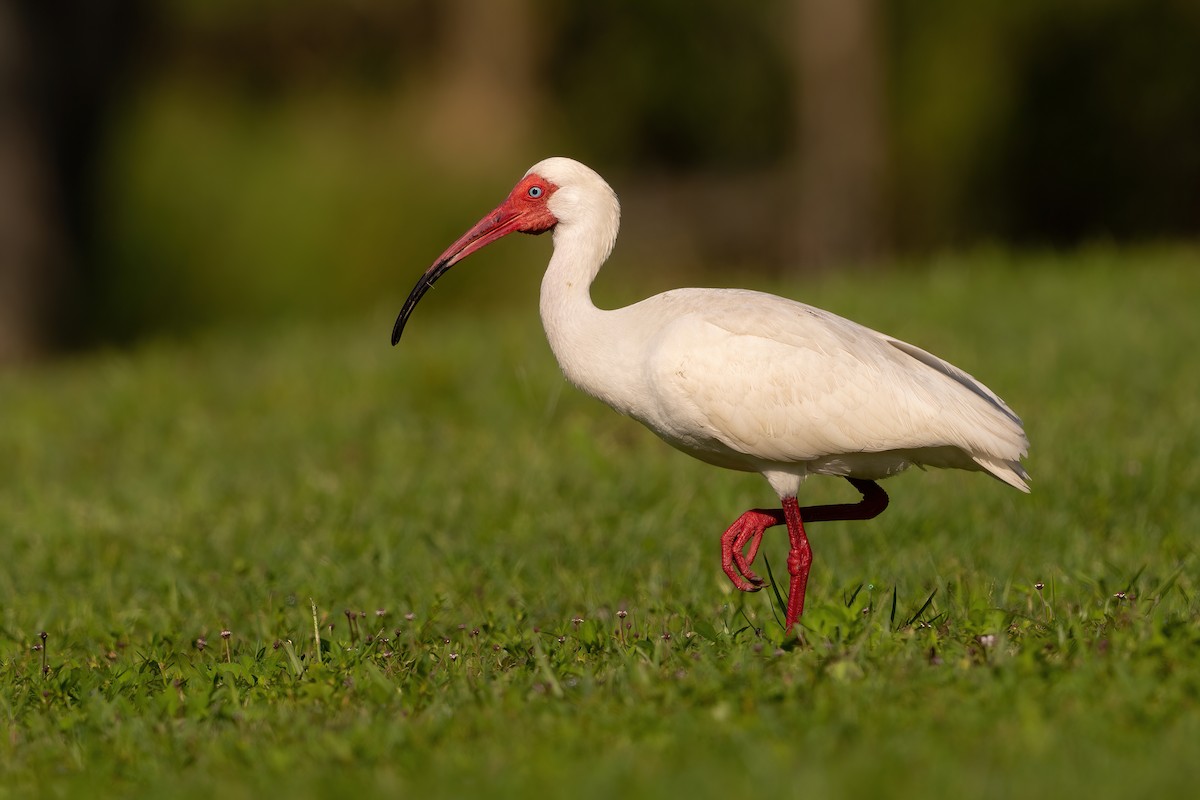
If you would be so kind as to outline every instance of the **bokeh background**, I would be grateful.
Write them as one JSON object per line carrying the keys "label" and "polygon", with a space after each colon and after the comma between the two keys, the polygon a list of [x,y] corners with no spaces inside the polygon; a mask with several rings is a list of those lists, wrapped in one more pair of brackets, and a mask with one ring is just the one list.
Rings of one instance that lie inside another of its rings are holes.
{"label": "bokeh background", "polygon": [[[530,164],[548,155],[572,155],[601,171],[621,194],[626,217],[613,266],[613,296],[686,283],[745,285],[815,269],[902,269],[947,250],[986,247],[1041,249],[1194,240],[1200,230],[1200,4],[1192,0],[1061,0],[1039,3],[933,0],[689,0],[619,0],[573,4],[546,0],[0,0],[0,363],[240,322],[345,316],[396,305],[437,252],[498,201]],[[443,281],[438,303],[445,308],[531,292],[548,254],[543,244],[499,247],[466,278]]]}

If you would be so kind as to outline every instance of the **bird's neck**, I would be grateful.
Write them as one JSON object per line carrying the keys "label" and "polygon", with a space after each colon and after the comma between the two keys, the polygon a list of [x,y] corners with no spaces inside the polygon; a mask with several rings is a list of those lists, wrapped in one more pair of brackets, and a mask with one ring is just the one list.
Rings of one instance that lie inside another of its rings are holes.
{"label": "bird's neck", "polygon": [[541,283],[540,312],[549,344],[566,378],[582,390],[623,411],[625,403],[613,392],[625,382],[621,376],[629,362],[625,351],[631,343],[630,332],[623,330],[620,311],[608,311],[595,307],[590,294],[590,287],[612,248],[617,234],[618,220],[615,214],[610,217],[596,217],[587,224],[560,225],[554,231],[554,252]]}

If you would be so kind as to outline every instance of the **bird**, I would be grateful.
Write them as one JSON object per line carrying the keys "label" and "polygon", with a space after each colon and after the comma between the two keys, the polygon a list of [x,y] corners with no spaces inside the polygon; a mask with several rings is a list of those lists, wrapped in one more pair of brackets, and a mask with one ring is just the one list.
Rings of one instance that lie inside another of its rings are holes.
{"label": "bird", "polygon": [[[554,156],[532,166],[501,203],[448,247],[420,277],[398,314],[390,339],[395,346],[420,299],[455,264],[510,233],[552,234],[553,252],[540,286],[540,314],[549,344],[568,382],[643,425],[674,448],[714,466],[761,474],[779,498],[781,508],[754,508],[740,515],[720,536],[722,570],[737,589],[756,592],[767,584],[751,568],[766,529],[783,524],[789,534],[789,584],[784,625],[786,637],[802,617],[812,555],[804,522],[871,519],[888,507],[889,497],[877,482],[913,466],[980,471],[1026,493],[1031,479],[1022,464],[1030,446],[1021,420],[998,395],[966,372],[917,347],[824,310],[780,296],[744,289],[676,288],[616,309],[600,309],[591,300],[591,285],[616,244],[621,210],[616,193],[599,174],[576,160]],[[862,497],[858,502],[800,507],[797,497],[802,484],[812,475],[844,477]]]}

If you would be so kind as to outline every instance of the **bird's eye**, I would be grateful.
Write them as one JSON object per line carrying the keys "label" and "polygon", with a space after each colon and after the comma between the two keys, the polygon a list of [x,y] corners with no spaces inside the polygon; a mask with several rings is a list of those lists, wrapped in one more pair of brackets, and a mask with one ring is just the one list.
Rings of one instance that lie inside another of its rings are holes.
{"label": "bird's eye", "polygon": [[544,192],[543,188],[537,185],[534,185],[529,188],[527,192],[528,197],[535,199],[540,198]]}

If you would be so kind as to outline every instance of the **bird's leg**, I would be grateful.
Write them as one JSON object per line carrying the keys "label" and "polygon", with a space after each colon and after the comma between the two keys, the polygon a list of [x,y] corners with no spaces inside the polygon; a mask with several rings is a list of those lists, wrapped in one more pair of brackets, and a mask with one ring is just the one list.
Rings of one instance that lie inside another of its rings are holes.
{"label": "bird's leg", "polygon": [[785,633],[789,632],[803,613],[806,587],[812,559],[811,549],[803,525],[803,517],[810,521],[859,520],[871,519],[885,510],[888,504],[888,495],[875,481],[852,478],[846,478],[863,496],[858,503],[811,506],[800,509],[795,497],[783,498],[783,513],[787,524],[791,548],[788,557],[788,567],[791,578],[785,621]]}
{"label": "bird's leg", "polygon": [[783,498],[783,510],[788,530],[790,542],[790,549],[787,561],[788,570],[791,577],[785,620],[785,636],[790,631],[803,612],[807,582],[812,560],[812,553],[803,524],[800,508],[795,497],[791,496]]}
{"label": "bird's leg", "polygon": [[[873,518],[885,510],[889,502],[888,494],[875,481],[852,478],[846,478],[862,495],[862,499],[856,503],[834,504],[809,506],[798,509],[809,523],[821,521],[864,520]],[[781,515],[780,523],[784,522]]]}
{"label": "bird's leg", "polygon": [[857,504],[830,504],[800,508],[795,497],[783,498],[783,514],[787,524],[791,548],[788,557],[788,567],[791,578],[785,621],[785,633],[790,631],[803,613],[806,587],[812,559],[811,549],[803,525],[803,517],[810,521],[859,520],[871,519],[885,510],[888,504],[888,495],[875,481],[852,478],[846,478],[863,496]]}
{"label": "bird's leg", "polygon": [[[784,509],[753,509],[740,516],[721,537],[723,569],[735,586],[744,591],[757,591],[766,583],[749,568],[756,557],[764,531],[770,527],[786,524]],[[800,515],[809,522],[844,520],[863,520],[875,517],[888,506],[888,496],[875,481],[846,478],[864,497],[857,503],[819,505],[798,508]]]}
{"label": "bird's leg", "polygon": [[723,570],[737,588],[743,591],[759,591],[766,583],[749,568],[756,557],[765,529],[787,523],[791,545],[788,562],[789,572],[792,576],[786,621],[789,630],[802,613],[808,573],[811,563],[811,551],[802,521],[869,520],[886,509],[889,501],[887,494],[875,481],[846,478],[863,496],[858,503],[833,504],[799,507],[795,498],[785,498],[783,509],[753,509],[744,513],[726,530],[721,539]]}

